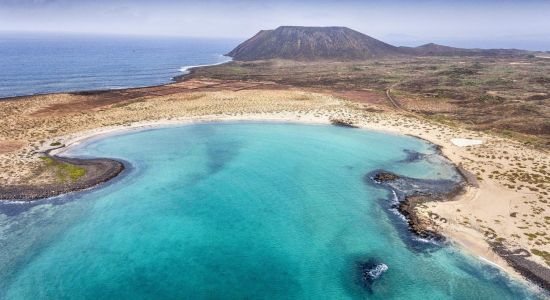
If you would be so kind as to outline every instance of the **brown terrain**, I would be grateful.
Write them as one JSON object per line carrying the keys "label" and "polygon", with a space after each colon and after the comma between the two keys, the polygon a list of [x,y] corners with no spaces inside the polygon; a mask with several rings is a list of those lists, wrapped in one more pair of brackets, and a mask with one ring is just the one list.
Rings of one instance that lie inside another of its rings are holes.
{"label": "brown terrain", "polygon": [[431,43],[416,47],[397,47],[346,27],[314,27],[292,26],[282,26],[272,30],[262,30],[254,36],[241,44],[231,51],[227,55],[239,61],[249,61],[271,59],[285,59],[301,61],[336,60],[340,61],[361,60],[388,57],[433,56],[478,56],[495,57],[529,55],[528,51],[513,49],[467,49],[444,46]]}
{"label": "brown terrain", "polygon": [[[0,198],[24,198],[28,200],[90,187],[104,181],[121,172],[123,167],[110,160],[72,160],[49,154],[63,149],[85,138],[96,134],[154,124],[164,124],[218,120],[268,120],[344,124],[417,136],[441,146],[442,153],[458,166],[477,177],[477,186],[471,186],[451,201],[422,202],[410,210],[424,227],[444,234],[476,255],[491,261],[514,274],[510,266],[547,289],[550,285],[550,154],[550,59],[520,52],[513,54],[449,54],[448,49],[430,46],[429,51],[440,51],[438,55],[432,53],[356,60],[294,60],[274,59],[254,61],[236,61],[216,66],[198,68],[175,83],[160,86],[119,90],[53,94],[11,98],[0,102]],[[484,141],[480,146],[457,146],[451,138],[466,138]]]}
{"label": "brown terrain", "polygon": [[[356,101],[386,106],[395,104],[401,110],[421,115],[425,118],[450,125],[454,124],[464,126],[469,129],[490,132],[515,139],[542,148],[550,148],[550,74],[550,59],[526,56],[514,57],[431,57],[406,57],[347,62],[301,62],[282,60],[268,60],[249,62],[232,62],[227,64],[197,69],[192,73],[191,78],[212,78],[222,80],[253,82],[260,81],[278,85],[324,92]],[[396,101],[390,102],[390,98]]]}

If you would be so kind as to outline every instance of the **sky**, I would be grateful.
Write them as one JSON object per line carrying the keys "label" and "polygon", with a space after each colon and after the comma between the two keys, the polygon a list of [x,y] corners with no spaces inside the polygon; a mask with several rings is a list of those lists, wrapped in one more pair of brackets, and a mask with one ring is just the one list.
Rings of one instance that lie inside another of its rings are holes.
{"label": "sky", "polygon": [[449,0],[445,1],[427,0],[412,1],[408,0],[364,1],[352,0],[331,1],[325,0],[316,1],[310,0],[298,1],[286,0],[270,1],[236,0],[193,0],[28,0],[0,0],[0,31],[32,31],[150,35],[156,35],[244,39],[251,36],[261,29],[272,29],[282,25],[325,26],[346,26],[395,45],[405,45],[414,46],[429,42],[437,42],[455,46],[489,48],[519,48],[533,50],[550,50],[550,0],[525,0],[521,1],[501,0]]}

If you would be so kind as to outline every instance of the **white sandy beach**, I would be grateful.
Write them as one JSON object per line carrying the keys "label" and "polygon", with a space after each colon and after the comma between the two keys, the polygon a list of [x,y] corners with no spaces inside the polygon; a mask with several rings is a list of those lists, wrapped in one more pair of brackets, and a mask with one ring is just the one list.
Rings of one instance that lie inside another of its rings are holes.
{"label": "white sandy beach", "polygon": [[[516,248],[549,250],[548,244],[538,245],[540,238],[531,239],[525,234],[531,232],[531,227],[524,227],[521,218],[510,216],[513,211],[519,215],[532,214],[533,209],[542,212],[529,218],[530,222],[544,223],[549,216],[546,204],[537,201],[546,197],[541,189],[537,192],[530,190],[536,186],[536,182],[526,182],[513,188],[507,186],[507,172],[516,172],[517,164],[506,163],[514,156],[523,169],[536,169],[543,165],[550,165],[549,154],[527,148],[509,140],[481,133],[429,122],[413,117],[393,112],[365,112],[359,104],[320,94],[292,91],[247,90],[236,92],[189,93],[177,97],[169,96],[152,98],[122,106],[110,106],[82,114],[77,113],[61,116],[55,121],[56,132],[47,131],[49,114],[43,116],[38,112],[52,105],[72,101],[61,96],[41,96],[44,101],[21,102],[17,103],[20,114],[3,119],[2,123],[12,122],[26,129],[34,126],[32,131],[24,132],[16,136],[7,136],[11,131],[3,132],[0,138],[7,141],[14,140],[23,141],[24,146],[16,150],[0,153],[3,168],[20,169],[18,177],[10,173],[1,174],[4,181],[13,182],[14,178],[25,178],[25,174],[32,172],[33,164],[40,163],[36,158],[41,151],[53,148],[54,143],[66,145],[51,154],[69,153],[72,147],[93,138],[100,138],[129,131],[202,122],[229,121],[294,122],[314,124],[330,124],[332,119],[347,120],[361,128],[382,131],[393,134],[405,134],[419,137],[440,146],[442,153],[454,163],[475,174],[479,181],[479,188],[469,188],[467,192],[448,202],[433,202],[421,207],[419,213],[463,249],[498,266],[516,277],[521,277],[503,259],[492,251],[486,241],[486,231],[494,232],[494,236],[502,239],[509,247]],[[447,219],[449,223],[441,223],[428,217],[432,212]],[[530,258],[540,264],[546,264],[541,257],[534,255]],[[30,181],[37,184],[52,179],[46,176],[42,180]],[[0,105],[7,106],[16,104],[7,102]],[[36,118],[45,118],[39,124]]]}

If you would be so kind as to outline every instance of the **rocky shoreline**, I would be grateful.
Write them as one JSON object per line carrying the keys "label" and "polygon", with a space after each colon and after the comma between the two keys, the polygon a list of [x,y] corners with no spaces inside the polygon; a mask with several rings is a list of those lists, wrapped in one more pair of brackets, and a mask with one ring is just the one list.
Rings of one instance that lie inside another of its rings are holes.
{"label": "rocky shoreline", "polygon": [[81,178],[75,181],[69,181],[39,186],[29,185],[21,185],[2,187],[0,190],[0,200],[23,201],[30,201],[42,199],[60,195],[90,188],[106,182],[118,176],[125,168],[124,163],[116,160],[103,158],[91,159],[69,158],[57,156],[53,156],[46,153],[45,156],[58,163],[66,163],[86,169],[85,175]]}
{"label": "rocky shoreline", "polygon": [[[46,198],[93,187],[114,178],[124,170],[124,163],[107,159],[74,159],[50,156],[60,161],[77,161],[100,165],[98,169],[107,170],[103,175],[91,176],[93,172],[86,172],[87,176],[74,183],[51,185],[41,187],[24,185],[9,187],[0,187],[0,199],[16,201],[21,200],[26,201]],[[442,220],[436,213],[432,216],[422,218],[416,214],[415,207],[425,202],[450,200],[453,195],[443,193],[437,197],[433,195],[409,195],[403,205],[395,208],[404,216],[408,212],[407,221],[411,230],[416,232],[415,236],[424,237],[435,239],[444,239],[433,220]],[[526,259],[522,253],[518,258],[515,251],[511,251],[498,243],[491,243],[498,241],[486,237],[485,241],[489,242],[494,252],[505,260],[519,273],[532,282],[550,291],[548,268],[543,265],[538,264]],[[465,187],[467,182],[470,186],[478,186],[476,175],[469,172],[462,168],[456,157],[452,160],[457,165],[456,169],[462,176]],[[349,118],[334,118],[327,115],[323,122],[336,126],[351,127],[364,127],[365,125],[359,122],[351,122],[347,125]],[[285,121],[297,119],[295,115],[281,117],[277,115],[275,119]],[[418,153],[409,153],[407,160],[418,160]],[[318,122],[316,118],[310,117],[307,122]],[[345,120],[344,124],[331,122],[335,120]],[[260,120],[266,119],[265,115],[255,116]],[[416,133],[407,135],[420,138]],[[373,127],[382,131],[384,128]],[[399,178],[395,173],[392,177]],[[441,142],[436,139],[433,143]],[[434,143],[434,147],[439,148]],[[444,155],[439,151],[439,155]],[[242,120],[241,116],[237,119]]]}
{"label": "rocky shoreline", "polygon": [[335,126],[340,127],[353,128],[357,128],[359,127],[354,124],[353,120],[339,119],[330,119],[330,123]]}
{"label": "rocky shoreline", "polygon": [[[436,230],[437,225],[432,221],[422,217],[417,213],[416,208],[421,204],[433,201],[450,201],[456,196],[464,192],[467,185],[476,185],[475,177],[470,173],[459,166],[457,170],[461,175],[464,180],[454,184],[444,180],[439,181],[411,178],[380,170],[365,175],[365,180],[373,182],[391,190],[396,193],[399,202],[396,205],[397,210],[406,218],[409,230],[414,234],[422,238],[430,239],[440,241],[444,241],[446,237]],[[520,274],[530,281],[549,292],[550,290],[550,269],[533,261],[525,259],[531,255],[529,251],[524,249],[510,250],[500,242],[488,238],[487,241],[493,251],[501,257],[513,268]],[[436,215],[430,215],[430,218],[436,219],[447,224],[447,220]]]}
{"label": "rocky shoreline", "polygon": [[416,212],[416,207],[424,203],[432,201],[443,201],[451,199],[463,192],[466,185],[465,181],[457,182],[449,180],[432,180],[411,178],[380,170],[365,175],[365,181],[370,181],[382,186],[396,193],[398,201],[394,206],[406,219],[410,230],[419,237],[441,241],[445,240],[444,236],[437,232],[431,229],[431,224],[419,216]]}
{"label": "rocky shoreline", "polygon": [[520,274],[529,280],[547,291],[550,291],[550,269],[533,261],[526,259],[527,257],[531,256],[530,252],[524,249],[518,249],[513,251],[509,249],[501,243],[497,241],[493,242],[489,241],[489,244],[494,252],[500,256]]}

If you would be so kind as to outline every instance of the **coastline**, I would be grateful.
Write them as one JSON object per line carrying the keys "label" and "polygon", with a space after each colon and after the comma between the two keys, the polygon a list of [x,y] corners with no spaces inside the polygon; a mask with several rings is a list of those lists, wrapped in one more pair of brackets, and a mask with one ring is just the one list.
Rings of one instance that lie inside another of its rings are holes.
{"label": "coastline", "polygon": [[104,88],[84,90],[82,89],[68,90],[53,92],[41,92],[29,94],[25,94],[9,96],[0,96],[0,102],[4,101],[21,100],[29,97],[46,96],[60,94],[90,94],[105,93],[137,89],[160,88],[165,86],[183,81],[188,76],[193,74],[196,69],[222,65],[233,61],[233,59],[225,55],[219,55],[222,57],[228,57],[228,60],[210,64],[195,65],[189,66],[183,66],[178,69],[181,74],[173,76],[165,83],[140,85],[111,88]]}
{"label": "coastline", "polygon": [[296,119],[267,119],[257,118],[229,119],[212,116],[209,118],[190,119],[174,120],[161,120],[150,122],[139,122],[129,125],[115,127],[99,128],[88,131],[75,134],[65,137],[56,137],[55,142],[63,141],[63,147],[47,148],[40,149],[39,153],[60,163],[69,163],[73,165],[87,168],[87,173],[93,173],[80,181],[45,185],[40,187],[23,185],[6,187],[0,190],[0,201],[8,201],[25,202],[44,199],[76,192],[87,189],[97,187],[120,175],[127,167],[125,162],[113,159],[105,158],[86,158],[74,157],[70,155],[64,156],[74,148],[82,144],[90,142],[97,139],[102,139],[129,133],[162,128],[182,126],[193,124],[219,122],[262,122],[285,123],[300,123],[314,125],[330,125],[330,122],[320,122],[303,121]]}
{"label": "coastline", "polygon": [[[326,119],[306,118],[308,119],[275,116],[253,115],[241,118],[231,118],[214,116],[204,117],[194,119],[184,118],[180,120],[160,120],[152,122],[140,122],[129,125],[109,128],[100,128],[86,132],[82,132],[68,137],[56,139],[65,141],[65,146],[51,149],[55,156],[63,158],[63,154],[69,152],[75,147],[93,140],[106,138],[131,132],[195,124],[217,122],[262,122],[293,123],[315,125],[328,125],[339,126]],[[474,255],[509,274],[514,278],[524,281],[526,277],[532,281],[531,277],[511,266],[509,262],[497,254],[492,246],[489,250],[482,246],[482,242],[467,235],[462,236],[445,230],[431,228],[421,217],[415,211],[416,206],[426,202],[443,201],[458,201],[467,194],[467,186],[462,186],[450,194],[433,197],[424,197],[419,201],[412,201],[417,197],[407,197],[404,204],[411,205],[407,208],[400,208],[400,212],[407,211],[406,217],[409,222],[409,227],[413,234],[423,236],[421,232],[434,230],[432,234],[439,234],[450,239],[451,243],[468,253]],[[35,197],[28,200],[35,200],[77,191],[99,185],[115,177],[123,171],[121,170],[112,176],[84,188],[78,186],[51,194],[47,193],[43,196]],[[453,163],[441,150],[441,145],[434,144],[438,149],[438,153],[448,159],[463,177],[465,183],[471,187],[475,186],[462,174],[466,170],[459,171],[461,167]],[[383,132],[387,134],[403,135],[401,133],[390,129],[383,130],[377,127],[361,126],[354,126],[353,128]],[[432,144],[430,140],[413,135],[408,135]]]}
{"label": "coastline", "polygon": [[125,169],[125,163],[117,160],[102,158],[86,159],[55,156],[44,156],[53,160],[57,163],[67,163],[82,168],[86,170],[86,174],[83,179],[74,182],[70,181],[59,183],[40,186],[24,186],[26,185],[4,187],[0,192],[0,201],[12,201],[25,202],[43,199],[71,193],[95,187],[107,182],[121,174]]}
{"label": "coastline", "polygon": [[[330,105],[326,108],[316,108],[306,111],[291,106],[264,111],[256,109],[256,100],[263,97],[264,91],[252,90],[244,92],[214,92],[214,96],[220,95],[226,98],[228,93],[233,93],[237,97],[249,97],[254,100],[254,104],[247,104],[252,108],[243,110],[242,103],[236,104],[239,109],[237,113],[225,112],[219,113],[215,111],[209,114],[192,114],[186,113],[176,116],[148,113],[153,116],[147,119],[136,117],[139,121],[119,122],[119,125],[92,124],[88,130],[80,130],[64,135],[52,135],[37,147],[36,152],[42,152],[50,150],[50,145],[54,143],[64,144],[65,148],[53,149],[51,155],[62,155],[68,153],[71,148],[95,138],[102,138],[115,134],[124,133],[130,130],[143,130],[171,126],[179,126],[192,123],[205,122],[229,122],[233,121],[266,122],[286,122],[316,124],[331,124],[331,120],[335,119],[354,120],[353,125],[363,129],[374,130],[390,134],[410,135],[440,146],[441,153],[445,156],[456,166],[461,166],[465,163],[470,163],[471,156],[469,150],[487,146],[486,145],[460,148],[450,143],[450,138],[460,136],[469,136],[482,137],[488,140],[495,140],[488,135],[449,128],[440,125],[427,123],[423,121],[396,113],[365,113],[357,109],[357,105],[353,103],[337,100],[333,109]],[[464,230],[465,227],[455,222],[453,227],[444,226],[431,219],[423,207],[415,212],[424,220],[429,220],[436,231],[442,233],[466,252],[483,259],[489,261],[517,279],[524,280],[522,276],[501,257],[492,250],[483,235],[476,231]],[[429,204],[444,204],[469,203],[472,193],[486,188],[486,183],[484,179],[478,188],[469,188],[465,194],[457,196],[453,201],[437,202],[429,202]],[[295,102],[295,97],[321,97],[326,103],[332,103],[333,99],[315,94],[302,92],[287,92],[291,95],[290,100]],[[137,106],[146,105],[148,101],[127,105],[133,108]],[[497,187],[501,193],[512,193],[501,187]],[[195,94],[189,94],[185,99],[192,101]],[[448,219],[448,216],[436,210],[435,212]],[[267,94],[269,101],[273,101],[271,94]],[[467,170],[472,170],[472,166],[465,166]],[[146,106],[147,111],[151,110],[150,106]],[[449,208],[449,214],[455,211]],[[206,105],[201,102],[200,107]],[[174,108],[171,102],[170,109]]]}

